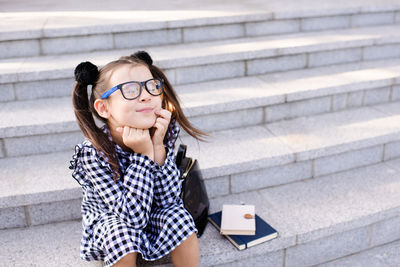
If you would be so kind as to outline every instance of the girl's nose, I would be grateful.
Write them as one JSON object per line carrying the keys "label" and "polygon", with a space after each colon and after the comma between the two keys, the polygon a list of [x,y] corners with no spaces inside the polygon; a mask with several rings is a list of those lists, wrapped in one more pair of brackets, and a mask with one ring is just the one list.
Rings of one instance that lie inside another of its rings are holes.
{"label": "girl's nose", "polygon": [[144,101],[149,101],[151,98],[151,94],[149,94],[145,88],[143,88],[141,94],[139,98],[139,101],[143,102]]}

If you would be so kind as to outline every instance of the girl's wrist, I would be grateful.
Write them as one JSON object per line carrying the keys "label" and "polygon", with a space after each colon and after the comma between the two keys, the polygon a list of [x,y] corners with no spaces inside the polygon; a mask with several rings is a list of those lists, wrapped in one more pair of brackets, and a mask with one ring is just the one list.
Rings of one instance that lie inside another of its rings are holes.
{"label": "girl's wrist", "polygon": [[164,144],[163,143],[157,144],[155,144],[154,142],[153,147],[155,151],[158,150],[166,149],[164,147]]}
{"label": "girl's wrist", "polygon": [[161,167],[164,164],[166,156],[166,153],[164,145],[160,146],[156,146],[155,144],[154,149],[154,161],[157,162]]}
{"label": "girl's wrist", "polygon": [[155,160],[154,157],[154,151],[153,153],[150,153],[144,154],[153,161]]}

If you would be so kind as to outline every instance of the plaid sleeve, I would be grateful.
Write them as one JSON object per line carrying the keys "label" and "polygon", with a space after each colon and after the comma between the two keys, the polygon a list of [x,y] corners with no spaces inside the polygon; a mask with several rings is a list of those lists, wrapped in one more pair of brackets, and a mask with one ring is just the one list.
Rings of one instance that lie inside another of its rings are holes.
{"label": "plaid sleeve", "polygon": [[181,191],[182,181],[179,179],[180,175],[180,170],[177,168],[174,157],[174,152],[171,148],[167,148],[167,152],[166,159],[163,165],[157,173],[154,186],[154,201],[156,206],[161,207],[167,207],[176,202],[180,200],[179,195]]}
{"label": "plaid sleeve", "polygon": [[176,165],[174,153],[174,148],[175,142],[178,136],[181,128],[177,125],[175,120],[172,120],[169,126],[169,129],[167,133],[167,137],[164,142],[166,151],[166,158],[164,164],[160,168],[156,176],[154,186],[154,201],[156,206],[161,207],[168,207],[171,203],[175,203],[180,200],[179,196],[181,191],[182,181],[179,179],[180,175],[180,171]]}
{"label": "plaid sleeve", "polygon": [[110,165],[99,154],[93,147],[83,147],[81,155],[82,163],[82,167],[95,190],[104,202],[109,210],[117,214],[121,219],[139,228],[143,228],[147,223],[153,199],[153,180],[160,167],[146,156],[137,154],[130,157],[130,164],[123,174],[122,181],[114,182]]}

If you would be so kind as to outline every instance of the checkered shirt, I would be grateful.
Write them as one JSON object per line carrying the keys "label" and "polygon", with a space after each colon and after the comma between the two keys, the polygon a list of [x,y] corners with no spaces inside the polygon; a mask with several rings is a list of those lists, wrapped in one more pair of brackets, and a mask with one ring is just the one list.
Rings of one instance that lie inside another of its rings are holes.
{"label": "checkered shirt", "polygon": [[[121,178],[114,182],[111,167],[108,163],[104,154],[96,150],[88,140],[76,146],[70,167],[73,171],[72,176],[82,187],[82,203],[81,207],[83,231],[80,246],[80,257],[86,261],[103,260],[105,267],[111,266],[127,254],[133,252],[140,252],[143,259],[150,261],[156,260],[168,254],[192,234],[198,232],[192,216],[184,207],[183,202],[179,195],[183,183],[179,179],[180,172],[176,165],[174,157],[174,145],[181,129],[173,118],[169,125],[164,141],[164,145],[166,149],[166,159],[163,165],[159,165],[144,154],[124,151],[121,147],[115,144],[118,159],[121,172]],[[105,125],[102,130],[111,137],[109,130]]]}

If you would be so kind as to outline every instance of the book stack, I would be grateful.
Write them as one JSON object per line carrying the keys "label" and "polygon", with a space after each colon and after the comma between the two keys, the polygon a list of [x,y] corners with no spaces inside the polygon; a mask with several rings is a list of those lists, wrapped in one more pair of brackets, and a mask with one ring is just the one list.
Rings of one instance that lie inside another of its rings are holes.
{"label": "book stack", "polygon": [[264,220],[255,213],[255,205],[234,205],[224,204],[221,211],[209,215],[208,219],[217,229],[223,235],[239,250],[243,250],[248,248],[275,238],[278,236],[278,232]]}

